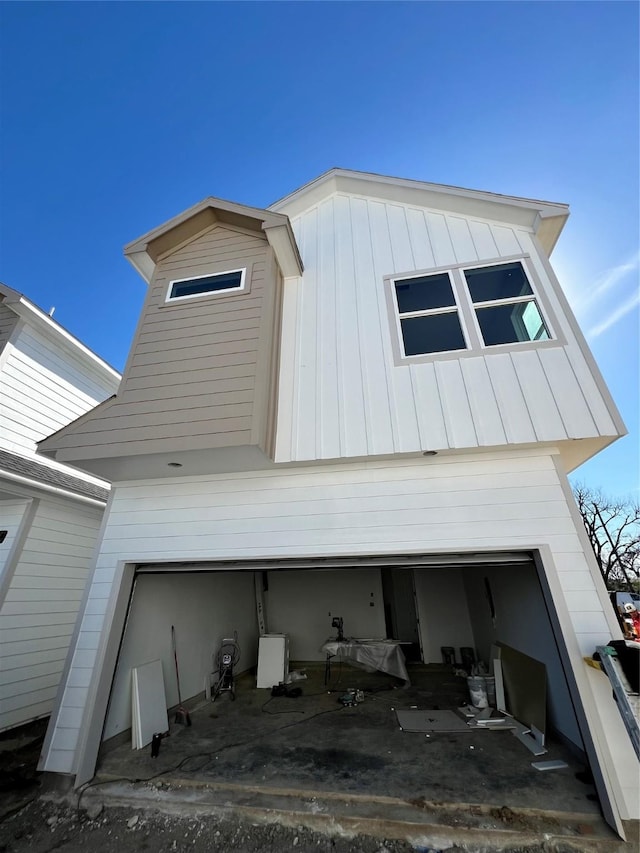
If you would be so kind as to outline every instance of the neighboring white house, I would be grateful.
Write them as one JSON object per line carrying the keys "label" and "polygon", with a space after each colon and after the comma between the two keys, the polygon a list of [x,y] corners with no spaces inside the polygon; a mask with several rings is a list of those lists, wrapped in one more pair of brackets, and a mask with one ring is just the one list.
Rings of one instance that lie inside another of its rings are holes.
{"label": "neighboring white house", "polygon": [[[441,646],[475,646],[484,659],[497,639],[546,663],[551,725],[589,757],[606,815],[622,833],[622,821],[640,818],[633,753],[605,678],[582,659],[620,633],[569,487],[566,474],[626,432],[548,260],[569,213],[565,205],[334,169],[264,211],[211,197],[125,248],[126,255],[150,285],[118,395],[39,444],[41,452],[114,482],[113,492],[88,593],[41,758],[41,769],[75,775],[77,785],[92,777],[100,742],[130,728],[130,667],[159,656],[170,674],[171,648],[166,626],[174,624],[191,651],[181,676],[184,697],[201,693],[219,640],[237,629],[246,668],[256,663],[255,573],[262,573],[268,631],[288,633],[294,660],[317,660],[330,628],[327,612],[342,615],[349,636],[394,636],[415,643],[424,662],[441,661]],[[169,705],[178,701],[172,679],[167,679]],[[493,615],[484,592],[492,589]]]}
{"label": "neighboring white house", "polygon": [[121,376],[21,294],[0,283],[0,731],[50,714],[88,575],[109,489],[106,482],[35,454],[37,442],[52,431],[71,422],[116,391]]}

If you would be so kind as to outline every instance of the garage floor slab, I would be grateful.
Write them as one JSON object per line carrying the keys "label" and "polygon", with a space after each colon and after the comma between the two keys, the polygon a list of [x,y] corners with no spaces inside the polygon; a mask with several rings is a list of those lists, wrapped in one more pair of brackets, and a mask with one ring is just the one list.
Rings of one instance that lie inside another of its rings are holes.
{"label": "garage floor slab", "polygon": [[[190,792],[188,798],[215,800],[250,807],[264,800],[266,810],[296,812],[295,800],[308,804],[298,811],[319,814],[350,802],[384,820],[437,823],[509,831],[582,838],[584,850],[587,839],[614,840],[614,836],[602,820],[594,789],[585,779],[585,767],[566,746],[550,737],[544,760],[563,760],[568,767],[542,773],[531,766],[536,759],[510,732],[473,730],[450,733],[410,733],[399,730],[395,709],[455,709],[467,700],[466,682],[443,667],[415,665],[410,668],[412,686],[405,690],[396,680],[378,673],[367,673],[346,665],[333,667],[331,682],[325,686],[323,664],[298,664],[308,677],[290,686],[302,687],[302,697],[271,697],[269,691],[255,689],[251,674],[236,679],[236,699],[225,693],[214,702],[202,700],[191,709],[191,727],[173,724],[155,759],[149,747],[134,752],[128,743],[103,749],[95,781],[118,800],[154,790],[153,798],[166,798],[168,789]],[[343,707],[338,699],[349,688],[364,690],[364,701],[354,707]]]}

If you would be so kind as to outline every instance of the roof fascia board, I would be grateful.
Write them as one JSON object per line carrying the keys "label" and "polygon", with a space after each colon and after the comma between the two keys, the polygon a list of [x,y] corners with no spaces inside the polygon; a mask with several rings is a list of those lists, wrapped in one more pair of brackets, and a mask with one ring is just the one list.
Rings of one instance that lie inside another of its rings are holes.
{"label": "roof fascia board", "polygon": [[[27,489],[39,491],[62,498],[68,499],[98,507],[104,509],[106,505],[107,501],[81,494],[67,489],[42,482],[33,478],[20,475],[4,470],[0,470],[0,477],[19,487],[21,486]],[[4,484],[5,488],[10,489],[10,485]],[[106,490],[109,491],[111,485],[107,485]],[[32,497],[28,493],[24,497]]]}
{"label": "roof fascia board", "polygon": [[93,364],[119,382],[121,378],[121,374],[57,322],[39,308],[25,296],[5,285],[0,285],[0,291],[4,296],[3,304],[7,305],[28,324],[30,323],[42,331],[50,338],[55,338],[57,343],[63,342],[76,353]]}
{"label": "roof fascia board", "polygon": [[304,270],[301,256],[290,224],[287,218],[286,224],[275,226],[263,226],[267,239],[273,250],[284,278],[301,276]]}
{"label": "roof fascia board", "polygon": [[[225,226],[225,213],[230,219],[231,226],[241,220],[256,220],[256,231],[263,230],[269,241],[269,231],[273,229],[284,229],[291,246],[286,248],[284,241],[278,236],[274,236],[274,244],[278,244],[283,255],[282,263],[290,269],[291,258],[299,255],[294,236],[287,216],[276,212],[247,206],[213,197],[209,197],[125,246],[124,253],[127,258],[147,282],[151,281],[158,258],[176,249],[168,242],[162,243],[157,251],[151,245],[178,228],[178,244],[183,245],[189,242],[205,230],[218,223]],[[188,229],[181,228],[184,233],[180,233],[181,227],[198,217],[203,218],[202,227],[195,226],[198,233],[188,233]],[[298,272],[289,274],[301,274],[301,267]]]}
{"label": "roof fascia board", "polygon": [[566,204],[502,195],[488,192],[345,170],[333,169],[272,205],[269,209],[284,213],[293,218],[332,193],[340,192],[377,198],[473,216],[494,221],[504,222],[539,229],[547,219],[554,219],[553,226],[543,231],[543,246],[552,248],[570,211]]}
{"label": "roof fascia board", "polygon": [[206,198],[125,246],[124,250],[125,254],[131,251],[139,251],[145,248],[149,243],[206,209],[220,210],[234,213],[262,221],[267,221],[273,225],[286,223],[286,216],[269,210],[252,207],[210,196]]}
{"label": "roof fascia board", "polygon": [[563,215],[543,217],[539,217],[534,228],[534,233],[537,237],[539,242],[546,252],[548,257],[551,255],[567,220],[568,215]]}
{"label": "roof fascia board", "polygon": [[155,264],[147,254],[146,251],[139,251],[124,254],[126,258],[146,282],[149,283],[153,275],[155,268]]}

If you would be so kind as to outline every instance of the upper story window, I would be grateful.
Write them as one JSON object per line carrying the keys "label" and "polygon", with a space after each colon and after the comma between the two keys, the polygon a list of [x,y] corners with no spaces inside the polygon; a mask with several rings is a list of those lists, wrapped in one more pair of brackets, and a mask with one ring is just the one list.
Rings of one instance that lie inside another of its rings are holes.
{"label": "upper story window", "polygon": [[239,269],[191,278],[174,280],[170,282],[166,302],[214,294],[220,294],[235,291],[241,291],[245,289],[246,269]]}
{"label": "upper story window", "polygon": [[533,291],[525,273],[522,263],[518,262],[463,270],[465,280],[471,298],[482,337],[485,346],[549,339],[549,334],[537,305]]}
{"label": "upper story window", "polygon": [[401,358],[482,349],[488,347],[549,340],[551,335],[524,264],[520,259],[506,263],[486,264],[482,266],[464,265],[447,270],[401,278],[389,277],[396,316]]}
{"label": "upper story window", "polygon": [[467,345],[463,332],[450,274],[446,272],[441,274],[428,275],[395,281],[395,293],[405,355],[409,356],[421,354],[465,349]]}

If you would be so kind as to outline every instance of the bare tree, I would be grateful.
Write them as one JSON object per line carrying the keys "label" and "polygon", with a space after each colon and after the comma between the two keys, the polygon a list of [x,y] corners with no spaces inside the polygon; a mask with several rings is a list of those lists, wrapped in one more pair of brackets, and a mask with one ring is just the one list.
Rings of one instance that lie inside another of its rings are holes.
{"label": "bare tree", "polygon": [[602,574],[608,589],[626,588],[630,590],[637,590],[640,578],[640,504],[630,499],[611,498],[603,494],[601,490],[593,489],[583,484],[577,484],[573,489],[575,498]]}

